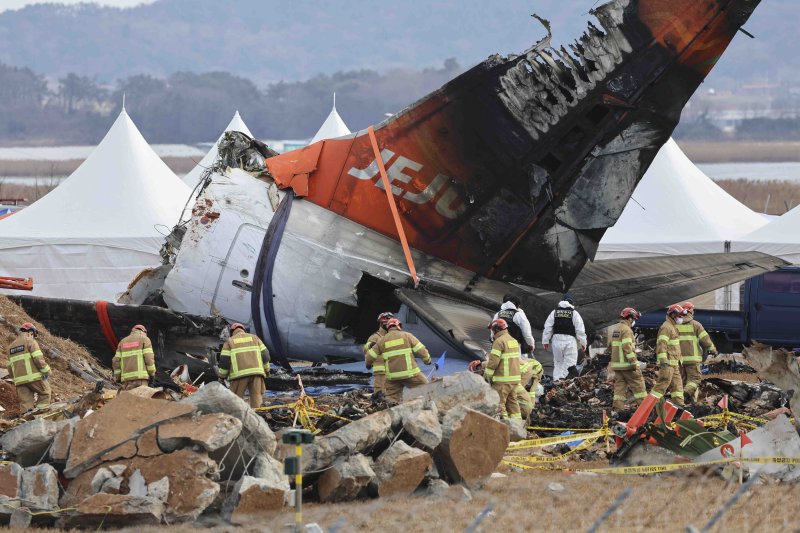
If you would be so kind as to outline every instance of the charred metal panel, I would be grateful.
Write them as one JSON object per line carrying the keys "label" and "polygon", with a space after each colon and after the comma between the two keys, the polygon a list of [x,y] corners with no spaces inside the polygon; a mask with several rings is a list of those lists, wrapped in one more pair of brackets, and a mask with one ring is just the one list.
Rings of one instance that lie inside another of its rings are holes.
{"label": "charred metal panel", "polygon": [[[682,108],[761,0],[612,0],[593,11],[599,22],[567,49],[552,49],[548,37],[519,56],[490,58],[376,127],[376,135],[411,247],[426,254],[491,278],[556,290],[568,288],[593,253],[604,231],[615,221],[642,175],[677,123]],[[305,156],[294,152],[267,159],[268,170],[280,187],[293,187],[290,161],[299,161],[304,168],[315,168],[308,180],[308,200],[386,236],[398,238],[381,186],[372,146],[364,131],[345,138],[325,141],[314,166],[302,160]]]}

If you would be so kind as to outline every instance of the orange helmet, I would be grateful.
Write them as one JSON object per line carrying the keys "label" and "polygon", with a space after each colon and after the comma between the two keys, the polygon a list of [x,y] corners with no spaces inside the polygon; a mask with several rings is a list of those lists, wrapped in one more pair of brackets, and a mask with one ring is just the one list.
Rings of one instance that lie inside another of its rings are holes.
{"label": "orange helmet", "polygon": [[140,330],[145,333],[147,333],[147,331],[144,325],[138,324],[132,328],[132,331],[136,330]]}
{"label": "orange helmet", "polygon": [[470,372],[476,373],[481,371],[481,363],[483,363],[479,360],[474,360],[469,363],[468,368]]}
{"label": "orange helmet", "polygon": [[390,312],[384,312],[380,314],[379,315],[377,320],[379,324],[379,325],[385,327],[387,321],[393,318],[396,318],[394,314]]}
{"label": "orange helmet", "polygon": [[385,326],[387,330],[392,328],[396,328],[401,329],[402,324],[401,323],[397,318],[391,318],[386,321]]}
{"label": "orange helmet", "polygon": [[488,328],[494,332],[507,329],[509,324],[503,319],[495,319],[489,324]]}
{"label": "orange helmet", "polygon": [[633,308],[628,307],[623,309],[620,313],[620,317],[626,319],[638,320],[642,314],[640,312]]}
{"label": "orange helmet", "polygon": [[691,302],[690,301],[686,301],[681,304],[684,310],[685,310],[690,313],[693,313],[695,309],[695,305]]}
{"label": "orange helmet", "polygon": [[233,323],[230,327],[230,331],[232,332],[236,330],[236,329],[240,329],[245,330],[245,328],[243,324],[239,323]]}
{"label": "orange helmet", "polygon": [[19,331],[22,332],[29,332],[33,334],[34,336],[38,335],[38,329],[32,323],[26,322],[19,327]]}
{"label": "orange helmet", "polygon": [[678,304],[672,304],[667,310],[667,315],[673,317],[684,316],[689,313],[685,310],[682,306]]}

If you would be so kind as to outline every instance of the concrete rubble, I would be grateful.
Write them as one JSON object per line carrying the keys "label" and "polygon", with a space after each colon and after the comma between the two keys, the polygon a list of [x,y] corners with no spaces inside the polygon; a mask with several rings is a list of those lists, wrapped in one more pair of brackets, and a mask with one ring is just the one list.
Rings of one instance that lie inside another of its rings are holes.
{"label": "concrete rubble", "polygon": [[[38,418],[7,431],[0,439],[11,462],[0,466],[0,501],[8,504],[0,510],[0,521],[26,526],[33,515],[40,522],[60,527],[133,526],[195,522],[204,515],[243,525],[257,523],[265,513],[283,510],[292,499],[293,479],[285,474],[283,460],[295,452],[293,446],[281,445],[265,419],[221,384],[211,382],[179,402],[138,391],[122,392],[96,405],[97,393],[82,415],[56,421]],[[462,484],[472,487],[495,472],[510,438],[507,425],[497,419],[500,398],[480,377],[463,372],[414,390],[405,403],[371,413],[352,407],[362,416],[304,446],[303,465],[306,497],[328,502],[419,493],[463,499],[470,493]]]}

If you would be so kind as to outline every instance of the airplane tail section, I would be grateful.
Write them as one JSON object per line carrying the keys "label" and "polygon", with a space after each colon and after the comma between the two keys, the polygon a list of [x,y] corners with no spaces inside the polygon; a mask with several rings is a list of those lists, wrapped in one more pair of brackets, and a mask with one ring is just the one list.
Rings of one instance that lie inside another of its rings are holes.
{"label": "airplane tail section", "polygon": [[[614,224],[645,171],[677,123],[683,107],[761,0],[613,0],[593,10],[601,27],[592,26],[568,49],[551,47],[549,36],[520,55],[505,57],[495,55],[373,128],[410,247],[489,278],[556,290],[568,288],[593,253],[606,228]],[[365,129],[349,136],[319,142],[302,149],[269,158],[266,163],[268,173],[280,187],[292,189],[300,197],[393,239],[398,237],[379,174],[378,162]]]}

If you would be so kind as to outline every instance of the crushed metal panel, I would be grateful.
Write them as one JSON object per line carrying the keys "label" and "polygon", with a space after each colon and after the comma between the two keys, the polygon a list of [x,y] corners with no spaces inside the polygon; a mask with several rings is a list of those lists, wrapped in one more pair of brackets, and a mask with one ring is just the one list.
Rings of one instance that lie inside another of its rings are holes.
{"label": "crushed metal panel", "polygon": [[[708,461],[731,457],[755,458],[764,457],[800,457],[800,438],[794,426],[785,415],[779,415],[776,419],[769,422],[763,426],[746,433],[745,446],[741,447],[742,439],[737,438],[697,457],[696,461]],[[800,479],[800,469],[795,465],[767,464],[744,464],[753,473],[768,475],[786,481],[795,481]]]}

